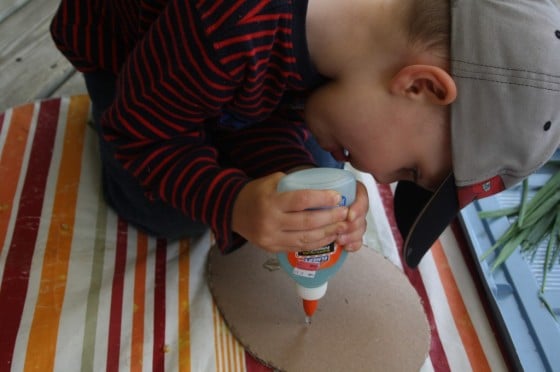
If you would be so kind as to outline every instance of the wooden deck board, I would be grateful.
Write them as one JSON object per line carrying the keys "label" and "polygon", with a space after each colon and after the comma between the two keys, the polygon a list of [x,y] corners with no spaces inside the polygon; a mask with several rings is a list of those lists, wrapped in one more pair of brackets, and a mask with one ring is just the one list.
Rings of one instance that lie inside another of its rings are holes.
{"label": "wooden deck board", "polygon": [[73,78],[76,74],[75,70],[54,45],[49,32],[49,26],[60,0],[3,0],[0,9],[0,16],[5,15],[0,21],[0,113],[14,106],[38,99],[54,96],[76,94],[85,92],[85,86],[79,77]]}
{"label": "wooden deck board", "polygon": [[0,3],[0,22],[1,22],[9,17],[26,4],[32,0],[2,0]]}
{"label": "wooden deck board", "polygon": [[86,94],[86,90],[85,85],[82,74],[76,72],[66,80],[55,90],[50,92],[49,97],[71,96],[77,94]]}
{"label": "wooden deck board", "polygon": [[49,30],[50,21],[59,4],[59,0],[0,0],[0,113],[14,106],[38,99],[55,96],[81,94],[86,92],[84,83],[81,77],[55,47],[50,37]]}

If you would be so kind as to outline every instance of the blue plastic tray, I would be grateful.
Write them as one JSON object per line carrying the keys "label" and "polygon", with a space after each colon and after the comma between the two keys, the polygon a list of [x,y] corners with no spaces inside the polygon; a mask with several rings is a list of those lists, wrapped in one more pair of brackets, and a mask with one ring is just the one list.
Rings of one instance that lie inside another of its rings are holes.
{"label": "blue plastic tray", "polygon": [[[481,262],[479,258],[505,231],[513,221],[505,217],[491,220],[481,220],[477,213],[482,210],[492,210],[519,205],[521,195],[521,185],[496,195],[477,201],[462,210],[459,219],[465,232],[480,275],[483,279],[488,299],[504,343],[515,368],[524,371],[560,371],[560,264],[556,264],[552,271],[547,274],[544,296],[556,315],[556,321],[538,297],[543,277],[543,265],[546,243],[542,243],[533,259],[526,257],[517,250],[505,263],[492,272],[490,270],[495,255]],[[530,197],[535,193],[534,189],[543,185],[558,168],[545,167],[529,177]],[[560,150],[555,153],[554,159],[560,160]]]}

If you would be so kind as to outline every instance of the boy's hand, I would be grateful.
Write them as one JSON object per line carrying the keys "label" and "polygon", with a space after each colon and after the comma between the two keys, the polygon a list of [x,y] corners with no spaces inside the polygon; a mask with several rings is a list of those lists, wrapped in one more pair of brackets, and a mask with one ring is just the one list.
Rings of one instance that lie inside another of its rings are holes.
{"label": "boy's hand", "polygon": [[366,188],[361,182],[357,181],[357,185],[355,201],[353,203],[349,208],[349,210],[345,224],[347,228],[338,235],[337,242],[350,252],[354,252],[358,250],[363,246],[362,239],[367,227],[366,221],[366,217],[369,207],[369,200]]}
{"label": "boy's hand", "polygon": [[249,182],[240,192],[234,206],[232,220],[232,226],[233,230],[263,249],[270,252],[295,251],[318,248],[328,244],[338,238],[340,243],[344,245],[347,250],[352,251],[359,249],[362,244],[362,238],[366,227],[365,216],[368,206],[367,194],[363,185],[359,183],[355,202],[351,207],[325,208],[337,206],[340,201],[340,196],[336,191],[328,190],[299,190],[280,193],[276,192],[278,183],[285,174],[275,173],[271,175]]}

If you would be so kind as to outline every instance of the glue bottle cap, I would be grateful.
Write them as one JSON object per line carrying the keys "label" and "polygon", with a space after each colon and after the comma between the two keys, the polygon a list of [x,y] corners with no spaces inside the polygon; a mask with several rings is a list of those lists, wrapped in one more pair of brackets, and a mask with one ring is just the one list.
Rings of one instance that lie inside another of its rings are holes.
{"label": "glue bottle cap", "polygon": [[347,199],[345,205],[349,205],[354,201],[356,190],[356,179],[354,174],[347,170],[332,168],[312,168],[301,170],[287,175],[281,179],[278,185],[278,191],[285,191],[303,189],[336,190]]}
{"label": "glue bottle cap", "polygon": [[326,282],[317,287],[305,287],[299,284],[295,285],[297,286],[297,292],[300,297],[305,300],[318,300],[324,296],[327,290],[327,288],[328,282]]}

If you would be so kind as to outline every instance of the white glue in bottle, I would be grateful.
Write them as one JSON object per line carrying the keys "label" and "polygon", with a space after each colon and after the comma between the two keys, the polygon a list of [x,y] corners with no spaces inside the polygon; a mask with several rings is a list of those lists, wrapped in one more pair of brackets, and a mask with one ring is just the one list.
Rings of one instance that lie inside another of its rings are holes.
{"label": "white glue in bottle", "polygon": [[[337,272],[345,260],[348,253],[337,242],[332,242],[324,247],[296,252],[282,253],[277,254],[280,265],[296,283],[297,294],[302,298],[306,317],[306,322],[310,323],[311,317],[317,308],[318,300],[324,296],[326,292],[329,278]],[[289,174],[282,178],[277,188],[279,192],[305,189],[326,190],[334,190],[339,192],[341,196],[340,206],[348,206],[354,202],[356,191],[356,178],[352,172],[345,170],[333,168],[311,168]]]}

